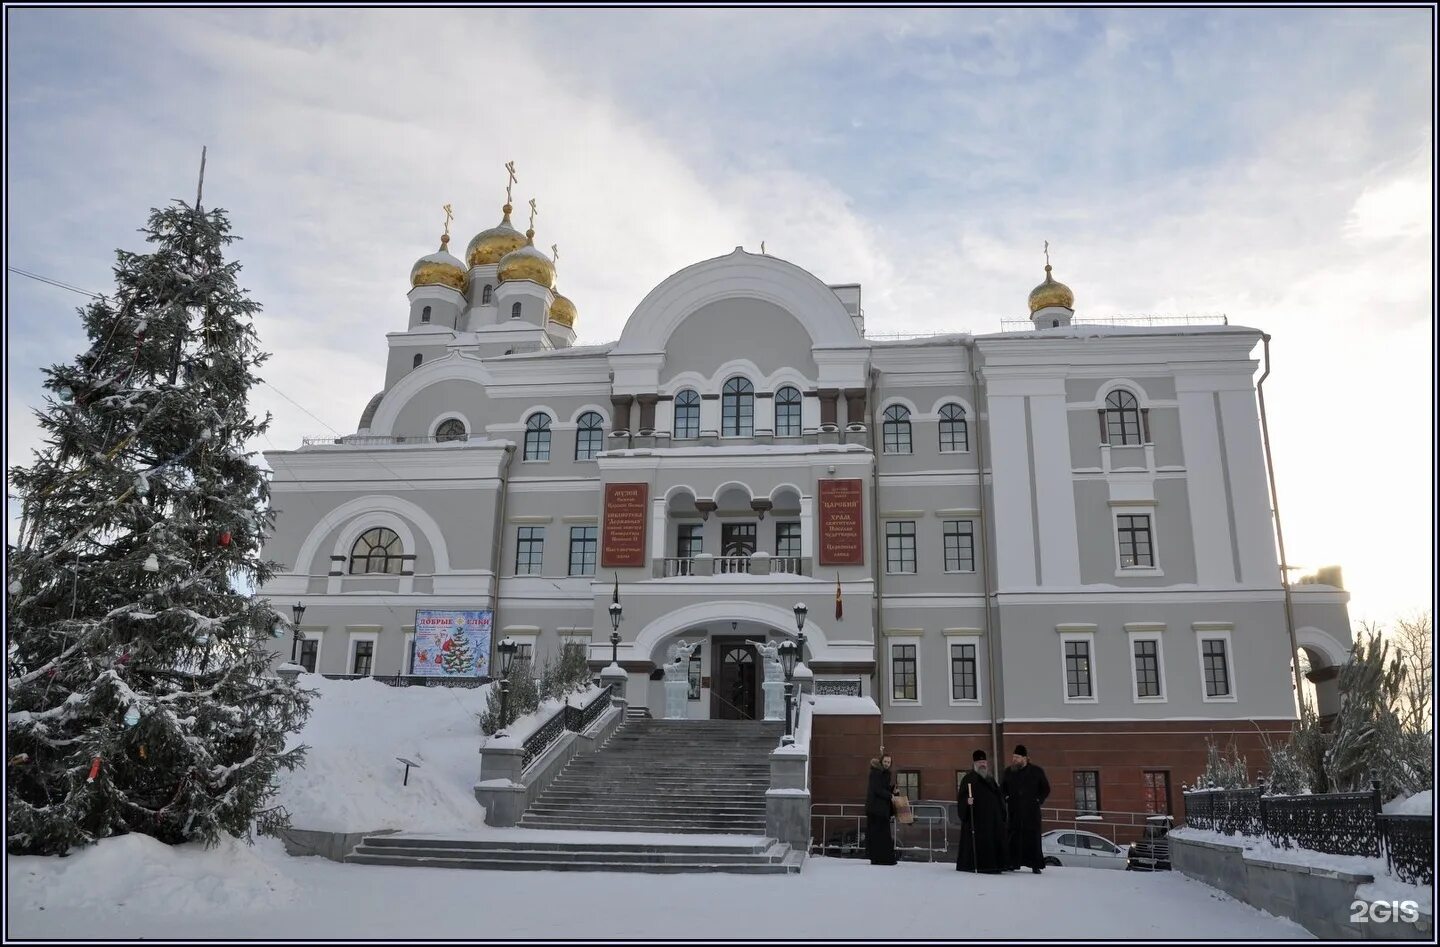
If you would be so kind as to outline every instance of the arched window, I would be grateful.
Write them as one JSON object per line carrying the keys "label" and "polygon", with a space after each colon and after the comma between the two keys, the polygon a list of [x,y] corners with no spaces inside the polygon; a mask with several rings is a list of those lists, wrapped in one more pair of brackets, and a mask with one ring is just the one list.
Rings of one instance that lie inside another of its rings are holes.
{"label": "arched window", "polygon": [[603,418],[598,412],[588,411],[579,416],[578,422],[575,459],[580,460],[591,460],[603,449]]}
{"label": "arched window", "polygon": [[422,364],[423,360],[423,354],[416,353],[413,358],[412,363],[412,368],[418,368]]}
{"label": "arched window", "polygon": [[792,386],[784,386],[775,393],[775,435],[782,437],[799,437],[802,432],[801,420],[802,406],[801,394],[798,389]]}
{"label": "arched window", "polygon": [[700,427],[700,409],[701,399],[696,391],[687,388],[679,392],[674,399],[675,415],[673,437],[677,439],[698,439]]}
{"label": "arched window", "polygon": [[429,323],[431,319],[432,306],[426,306],[422,308],[421,319],[421,323]]}
{"label": "arched window", "polygon": [[437,428],[435,434],[436,440],[440,442],[463,440],[467,440],[467,433],[464,422],[455,418],[444,420]]}
{"label": "arched window", "polygon": [[910,411],[904,405],[892,405],[883,412],[883,453],[908,454],[912,453],[912,445]]}
{"label": "arched window", "polygon": [[522,304],[517,301],[512,305],[511,312],[511,319],[517,319],[521,317],[522,308]]}
{"label": "arched window", "polygon": [[482,304],[490,304],[492,301],[493,289],[491,285],[485,284],[482,290]]}
{"label": "arched window", "polygon": [[748,379],[738,376],[728,380],[723,386],[722,397],[722,436],[753,436],[754,388]]}
{"label": "arched window", "polygon": [[356,540],[351,550],[349,570],[350,574],[382,573],[397,574],[402,571],[403,546],[397,533],[390,529],[377,527],[366,531]]}
{"label": "arched window", "polygon": [[1107,443],[1114,445],[1137,445],[1141,443],[1140,413],[1137,398],[1127,390],[1122,388],[1112,391],[1106,398],[1105,416],[1107,436]]}
{"label": "arched window", "polygon": [[939,413],[939,448],[941,452],[968,452],[968,427],[964,410],[961,406],[951,403],[942,406]]}
{"label": "arched window", "polygon": [[548,461],[550,455],[551,427],[551,418],[541,411],[529,417],[526,422],[523,461]]}

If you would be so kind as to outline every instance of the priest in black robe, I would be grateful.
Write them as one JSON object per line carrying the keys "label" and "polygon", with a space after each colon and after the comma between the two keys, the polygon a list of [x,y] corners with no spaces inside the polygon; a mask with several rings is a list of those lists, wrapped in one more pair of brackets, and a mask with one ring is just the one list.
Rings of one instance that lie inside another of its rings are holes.
{"label": "priest in black robe", "polygon": [[987,755],[983,750],[976,750],[972,756],[972,770],[965,775],[959,784],[957,798],[961,827],[956,870],[995,874],[1002,873],[1008,862],[1008,841],[1006,836],[1004,799],[999,786],[989,771]]}
{"label": "priest in black robe", "polygon": [[1022,744],[1015,747],[1011,765],[1006,770],[1000,782],[1007,809],[1009,834],[1009,869],[1015,870],[1028,866],[1033,873],[1040,874],[1043,868],[1041,809],[1050,792],[1050,785],[1043,769],[1029,761],[1027,748]]}

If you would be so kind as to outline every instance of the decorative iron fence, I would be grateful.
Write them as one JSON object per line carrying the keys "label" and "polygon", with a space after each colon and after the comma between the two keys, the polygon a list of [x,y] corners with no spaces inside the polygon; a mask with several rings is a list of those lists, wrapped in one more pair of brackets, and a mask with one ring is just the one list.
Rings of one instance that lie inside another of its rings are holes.
{"label": "decorative iron fence", "polygon": [[434,677],[414,675],[394,675],[322,674],[321,677],[330,680],[355,680],[370,679],[388,686],[395,687],[421,686],[472,689],[481,687],[492,682],[492,678],[487,677],[471,678],[449,677]]}
{"label": "decorative iron fence", "polygon": [[1379,815],[1377,821],[1384,839],[1387,859],[1391,872],[1404,881],[1414,884],[1433,885],[1434,874],[1433,829],[1433,817],[1424,815]]}
{"label": "decorative iron fence", "polygon": [[846,696],[862,696],[860,679],[817,679],[815,683],[815,695]]}
{"label": "decorative iron fence", "polygon": [[1262,789],[1192,791],[1184,793],[1187,825],[1231,835],[1262,836],[1280,848],[1300,848],[1329,854],[1377,857],[1384,853],[1390,871],[1405,882],[1429,884],[1433,882],[1434,841],[1432,816],[1384,816],[1378,785],[1369,791],[1298,796],[1262,796]]}
{"label": "decorative iron fence", "polygon": [[612,685],[607,685],[584,708],[573,708],[567,703],[563,706],[522,743],[522,771],[527,768],[567,732],[584,732],[603,712],[611,703]]}

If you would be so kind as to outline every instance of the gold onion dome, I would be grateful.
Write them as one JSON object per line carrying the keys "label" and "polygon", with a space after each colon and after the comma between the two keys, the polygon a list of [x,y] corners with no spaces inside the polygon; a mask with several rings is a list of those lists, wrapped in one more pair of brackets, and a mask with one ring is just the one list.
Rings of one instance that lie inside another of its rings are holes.
{"label": "gold onion dome", "polygon": [[525,236],[515,229],[509,217],[513,207],[508,201],[503,207],[503,218],[499,224],[476,235],[469,243],[466,253],[468,263],[471,267],[496,264],[507,254],[525,245]]}
{"label": "gold onion dome", "polygon": [[573,329],[578,314],[574,303],[568,298],[556,292],[549,313],[549,320]]}
{"label": "gold onion dome", "polygon": [[440,249],[436,252],[423,257],[413,265],[410,277],[412,287],[427,285],[442,285],[463,292],[466,285],[466,270],[461,261],[448,252],[449,234],[442,235]]}
{"label": "gold onion dome", "polygon": [[1032,314],[1044,308],[1057,306],[1073,310],[1074,296],[1069,287],[1062,283],[1055,281],[1051,275],[1051,267],[1048,263],[1045,267],[1046,276],[1044,281],[1033,289],[1029,295],[1029,307]]}
{"label": "gold onion dome", "polygon": [[506,254],[499,262],[498,277],[501,282],[527,280],[534,282],[548,289],[554,285],[555,270],[553,261],[540,250],[533,245],[534,229],[527,230],[524,245]]}

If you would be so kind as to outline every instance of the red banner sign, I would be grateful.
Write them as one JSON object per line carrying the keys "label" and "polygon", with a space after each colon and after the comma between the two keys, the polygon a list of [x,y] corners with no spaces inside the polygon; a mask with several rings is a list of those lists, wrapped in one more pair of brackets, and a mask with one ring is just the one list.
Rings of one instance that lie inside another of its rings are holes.
{"label": "red banner sign", "polygon": [[857,479],[841,480],[820,480],[819,485],[819,561],[821,565],[864,565],[863,528],[862,480]]}
{"label": "red banner sign", "polygon": [[648,483],[611,483],[605,485],[601,565],[605,567],[645,567]]}

